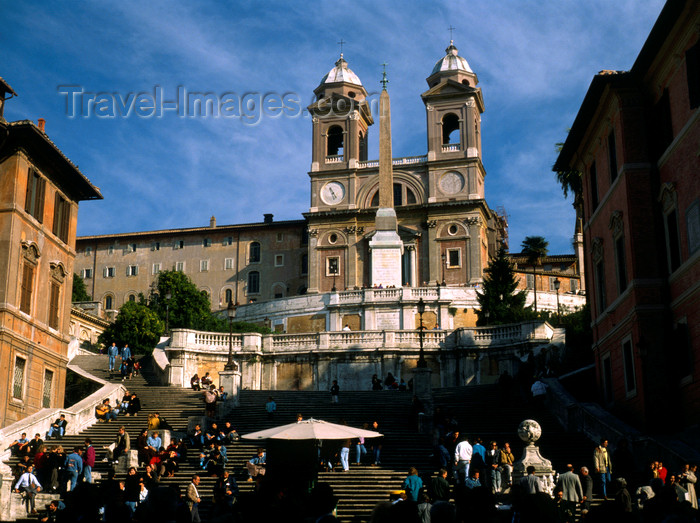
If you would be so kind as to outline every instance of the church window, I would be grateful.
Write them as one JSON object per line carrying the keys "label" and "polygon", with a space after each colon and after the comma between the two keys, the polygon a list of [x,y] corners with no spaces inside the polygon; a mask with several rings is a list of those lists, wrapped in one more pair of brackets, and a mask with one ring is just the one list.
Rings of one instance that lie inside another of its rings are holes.
{"label": "church window", "polygon": [[359,161],[367,161],[368,157],[367,137],[366,133],[359,133]]}
{"label": "church window", "polygon": [[393,185],[393,194],[394,206],[399,206],[403,205],[402,191],[402,187],[401,184],[396,183],[394,184]]}
{"label": "church window", "polygon": [[457,234],[459,230],[457,226],[458,225],[452,224],[448,227],[448,234],[452,235],[453,236]]}
{"label": "church window", "polygon": [[329,240],[328,240],[330,244],[336,244],[338,240],[338,238],[337,234],[333,233],[329,236]]}
{"label": "church window", "polygon": [[44,200],[46,183],[36,170],[30,168],[29,172],[25,200],[25,211],[39,221],[39,223],[43,223]]}
{"label": "church window", "polygon": [[327,136],[327,156],[330,157],[343,156],[344,152],[344,133],[341,127],[336,125],[329,128]]}
{"label": "church window", "polygon": [[225,303],[227,304],[233,301],[232,298],[232,296],[233,294],[231,289],[226,289],[225,294]]}
{"label": "church window", "polygon": [[249,263],[259,263],[261,259],[261,247],[259,242],[251,242],[249,249]]}
{"label": "church window", "polygon": [[461,142],[460,137],[460,124],[458,116],[453,113],[448,113],[442,118],[443,145],[454,144],[458,144]]}
{"label": "church window", "polygon": [[461,249],[447,249],[447,268],[457,268],[461,266]]}
{"label": "church window", "polygon": [[[407,186],[401,183],[394,183],[393,187],[394,203],[395,207],[417,203],[417,199],[414,192]],[[370,207],[379,207],[379,191],[377,190],[373,195],[370,203]]]}
{"label": "church window", "polygon": [[326,258],[326,276],[339,275],[339,257],[335,256],[330,257]]}
{"label": "church window", "polygon": [[252,271],[248,274],[248,278],[247,293],[250,294],[255,294],[260,292],[260,273],[257,271]]}
{"label": "church window", "polygon": [[413,204],[417,203],[417,200],[415,195],[411,189],[407,187],[405,188],[406,192],[406,204]]}

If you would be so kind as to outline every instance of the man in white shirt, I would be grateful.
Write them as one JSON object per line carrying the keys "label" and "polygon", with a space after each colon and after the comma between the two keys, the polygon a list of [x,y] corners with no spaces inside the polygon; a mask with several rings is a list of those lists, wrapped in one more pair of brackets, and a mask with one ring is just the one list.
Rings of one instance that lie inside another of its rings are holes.
{"label": "man in white shirt", "polygon": [[[26,472],[21,475],[15,486],[15,491],[19,493],[23,491],[26,493],[27,513],[30,514],[37,514],[35,507],[35,497],[36,493],[42,490],[41,486],[33,472],[33,465],[29,465]],[[31,513],[30,510],[30,505],[31,507]]]}
{"label": "man in white shirt", "polygon": [[462,485],[466,485],[466,481],[469,476],[469,467],[473,451],[472,447],[464,436],[456,447],[454,456],[455,464],[455,474],[458,480]]}

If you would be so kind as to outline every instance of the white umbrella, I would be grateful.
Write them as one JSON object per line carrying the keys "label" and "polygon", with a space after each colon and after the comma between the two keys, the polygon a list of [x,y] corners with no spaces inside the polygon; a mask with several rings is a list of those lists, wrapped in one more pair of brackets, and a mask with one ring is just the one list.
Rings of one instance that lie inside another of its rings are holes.
{"label": "white umbrella", "polygon": [[320,440],[335,440],[361,437],[370,438],[380,437],[382,434],[372,431],[327,422],[310,418],[293,423],[244,435],[241,438],[258,440],[267,439],[298,440],[307,440],[311,439]]}

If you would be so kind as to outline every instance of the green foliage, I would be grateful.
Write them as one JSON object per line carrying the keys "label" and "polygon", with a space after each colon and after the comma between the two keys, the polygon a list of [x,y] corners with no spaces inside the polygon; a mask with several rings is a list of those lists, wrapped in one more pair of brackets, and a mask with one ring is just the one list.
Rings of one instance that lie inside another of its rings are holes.
{"label": "green foliage", "polygon": [[120,309],[116,321],[107,327],[105,331],[100,335],[99,340],[104,346],[109,346],[113,341],[120,347],[128,343],[134,353],[150,353],[158,342],[160,336],[164,331],[164,324],[155,312],[142,303],[127,301]]}
{"label": "green foliage", "polygon": [[[582,192],[582,174],[580,171],[572,170],[563,170],[559,171],[555,170],[555,175],[557,182],[561,185],[565,199],[570,192],[575,198],[581,196]],[[555,148],[558,153],[563,149],[564,143],[560,142],[555,144]]]}
{"label": "green foliage", "polygon": [[[523,319],[525,312],[526,291],[517,291],[518,281],[514,273],[513,266],[506,253],[505,248],[500,248],[495,258],[491,259],[489,265],[484,271],[483,293],[477,293],[477,298],[480,304],[480,309],[477,313],[478,317],[477,325],[494,325],[517,322]],[[486,317],[488,312],[488,321]]]}
{"label": "green foliage", "polygon": [[548,254],[548,243],[543,236],[528,236],[523,241],[521,245],[522,253],[527,256],[528,262],[534,265],[538,265],[541,263],[541,259]]}
{"label": "green foliage", "polygon": [[74,273],[73,277],[72,294],[72,302],[90,301],[91,299],[90,295],[87,292],[85,284],[83,278],[77,274]]}
{"label": "green foliage", "polygon": [[[168,314],[170,329],[182,328],[206,331],[213,329],[218,323],[211,313],[211,305],[206,293],[200,291],[187,275],[179,271],[163,271],[158,274],[158,278],[149,296],[150,307],[164,321]],[[169,292],[171,296],[169,301],[166,297]],[[227,325],[225,331],[229,330]]]}

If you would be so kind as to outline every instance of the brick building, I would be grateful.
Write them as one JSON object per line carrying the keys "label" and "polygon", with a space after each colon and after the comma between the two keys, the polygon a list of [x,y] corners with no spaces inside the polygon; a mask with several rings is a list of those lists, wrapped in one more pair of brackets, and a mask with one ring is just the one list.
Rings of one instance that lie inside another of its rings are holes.
{"label": "brick building", "polygon": [[4,426],[46,407],[62,407],[63,403],[69,338],[75,238],[79,201],[102,198],[100,193],[45,134],[43,119],[37,125],[29,121],[7,122],[3,116],[4,103],[16,93],[0,77],[0,381],[6,384],[0,388],[0,425]]}
{"label": "brick building", "polygon": [[694,0],[668,0],[630,71],[601,71],[592,82],[554,168],[556,172],[577,171],[582,174],[582,190],[577,201],[584,234],[587,287],[591,305],[597,375],[602,401],[621,416],[656,429],[700,423],[700,149],[700,109],[700,47],[697,28],[700,21],[700,3]]}

